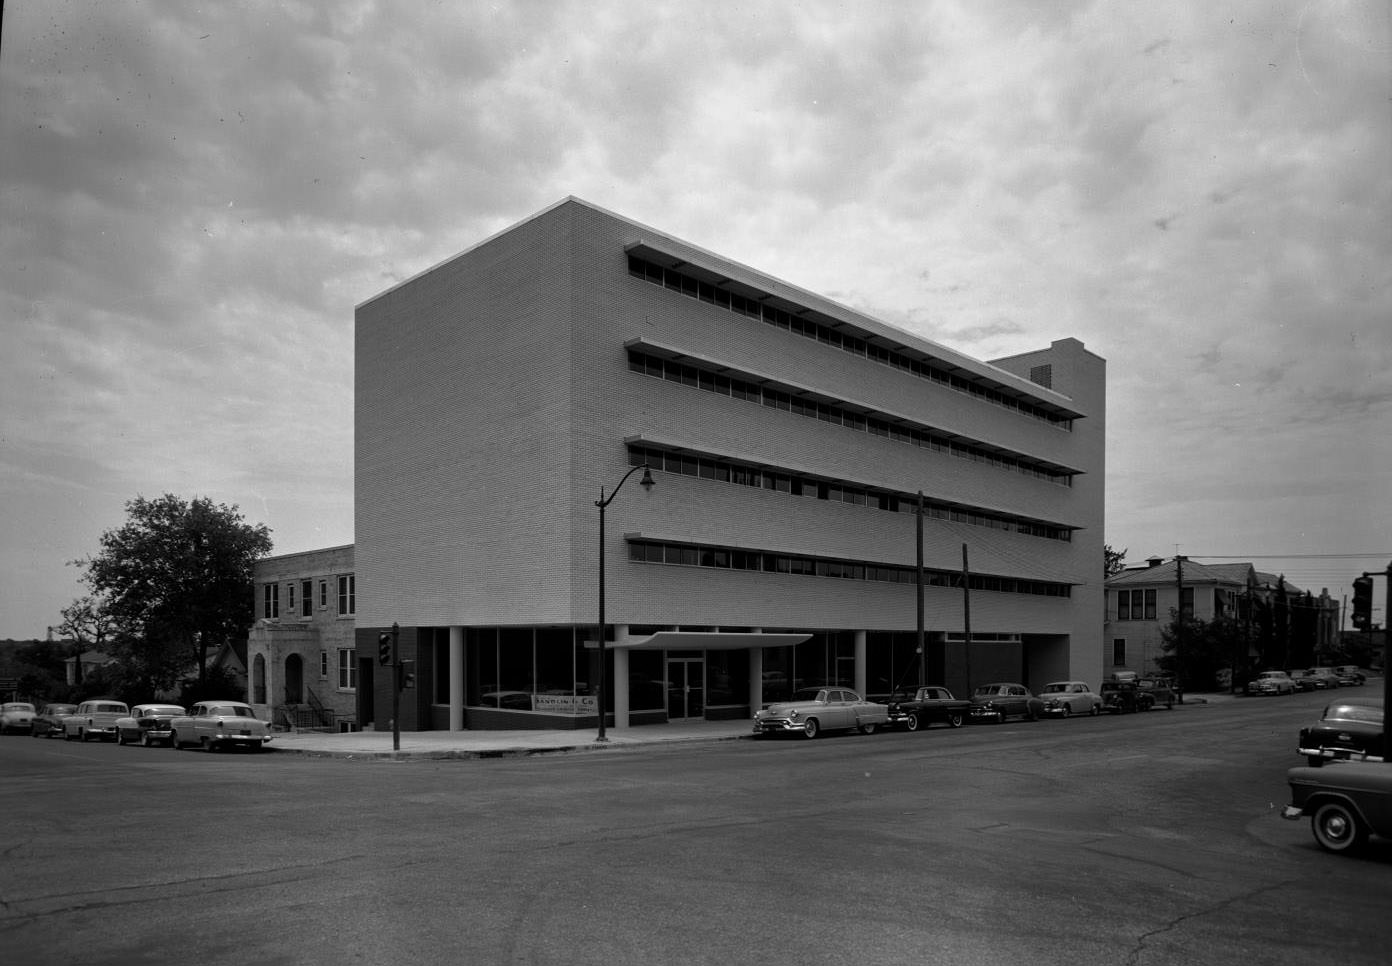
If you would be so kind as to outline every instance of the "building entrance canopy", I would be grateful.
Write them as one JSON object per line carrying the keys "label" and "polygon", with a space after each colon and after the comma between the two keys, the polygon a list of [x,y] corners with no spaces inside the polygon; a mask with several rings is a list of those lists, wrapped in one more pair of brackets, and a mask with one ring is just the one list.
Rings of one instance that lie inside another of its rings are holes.
{"label": "building entrance canopy", "polygon": [[776,647],[796,645],[808,640],[812,635],[805,633],[696,632],[676,631],[660,631],[648,637],[636,637],[618,640],[610,644],[611,648],[623,650],[723,650]]}

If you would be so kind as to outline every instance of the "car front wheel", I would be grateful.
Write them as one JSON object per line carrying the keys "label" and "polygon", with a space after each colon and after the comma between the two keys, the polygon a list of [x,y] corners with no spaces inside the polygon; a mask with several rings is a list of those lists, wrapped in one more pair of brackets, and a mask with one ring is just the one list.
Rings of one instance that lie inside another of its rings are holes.
{"label": "car front wheel", "polygon": [[809,718],[805,723],[803,727],[804,736],[809,739],[816,738],[820,730],[818,721],[814,718]]}
{"label": "car front wheel", "polygon": [[948,725],[952,728],[961,728],[964,723],[964,715],[959,712],[949,713],[947,720]]}
{"label": "car front wheel", "polygon": [[878,722],[869,722],[859,726],[859,729],[862,734],[869,735],[873,735],[876,731],[878,727]]}
{"label": "car front wheel", "polygon": [[182,746],[177,732],[171,732],[170,741],[170,746],[175,750],[182,750]]}
{"label": "car front wheel", "polygon": [[1065,719],[1070,717],[1072,713],[1071,705],[1065,703],[1062,707],[1062,712],[1061,716]]}
{"label": "car front wheel", "polygon": [[905,726],[908,731],[913,732],[919,730],[921,723],[918,715],[914,714],[909,716],[905,722]]}
{"label": "car front wheel", "polygon": [[1328,802],[1318,807],[1311,819],[1313,835],[1320,846],[1331,852],[1342,853],[1357,850],[1367,840],[1368,832],[1355,812],[1341,802]]}

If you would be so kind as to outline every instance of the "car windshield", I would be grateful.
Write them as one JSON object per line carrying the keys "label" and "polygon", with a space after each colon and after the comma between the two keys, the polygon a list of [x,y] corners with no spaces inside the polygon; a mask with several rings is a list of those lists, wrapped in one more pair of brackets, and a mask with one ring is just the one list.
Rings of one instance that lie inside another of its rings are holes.
{"label": "car windshield", "polygon": [[1041,692],[1043,694],[1063,693],[1069,691],[1069,685],[1061,683],[1052,683],[1044,686]]}
{"label": "car windshield", "polygon": [[3,706],[3,710],[17,712],[34,712],[33,705],[25,703],[8,703]]}
{"label": "car windshield", "polygon": [[1383,709],[1364,705],[1332,705],[1326,710],[1325,719],[1333,719],[1381,724],[1384,718]]}
{"label": "car windshield", "polygon": [[979,696],[989,696],[1004,693],[1006,688],[998,685],[985,685],[979,687],[975,690],[974,695]]}
{"label": "car windshield", "polygon": [[144,715],[181,715],[184,713],[182,707],[172,706],[149,706],[143,709]]}
{"label": "car windshield", "polygon": [[120,704],[108,703],[95,706],[95,712],[100,713],[127,713],[127,706]]}

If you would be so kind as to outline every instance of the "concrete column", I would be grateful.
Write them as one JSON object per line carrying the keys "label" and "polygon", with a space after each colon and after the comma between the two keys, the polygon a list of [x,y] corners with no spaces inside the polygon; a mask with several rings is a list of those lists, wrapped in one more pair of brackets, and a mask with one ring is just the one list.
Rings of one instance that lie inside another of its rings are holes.
{"label": "concrete column", "polygon": [[617,646],[628,640],[628,625],[615,625],[615,645],[612,649],[614,666],[613,680],[610,684],[614,705],[614,728],[627,728],[630,723],[629,664],[629,648]]}
{"label": "concrete column", "polygon": [[762,708],[762,672],[764,651],[763,647],[751,647],[750,652],[749,663],[750,675],[748,687],[748,696],[751,712],[751,716]]}
{"label": "concrete column", "polygon": [[460,626],[450,626],[449,631],[449,731],[459,731],[464,729],[464,667],[465,663],[464,628]]}
{"label": "concrete column", "polygon": [[863,630],[857,630],[855,634],[854,643],[855,689],[863,698],[866,693],[867,667],[866,669],[867,632]]}

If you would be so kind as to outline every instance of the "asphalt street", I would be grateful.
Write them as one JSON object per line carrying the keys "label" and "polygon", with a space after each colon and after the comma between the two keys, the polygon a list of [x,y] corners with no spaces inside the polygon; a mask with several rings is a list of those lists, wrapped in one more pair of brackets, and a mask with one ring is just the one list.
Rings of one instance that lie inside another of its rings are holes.
{"label": "asphalt street", "polygon": [[1361,859],[1327,855],[1316,847],[1306,824],[1280,820],[1298,727],[1318,715],[1318,694],[1186,705],[1169,712],[818,739],[655,744],[596,752],[458,760],[187,753],[10,738],[0,741],[0,855],[0,946],[6,963],[165,964],[495,963],[559,964],[776,963],[1288,964],[1384,964],[1391,937],[1392,843],[1380,841]]}

